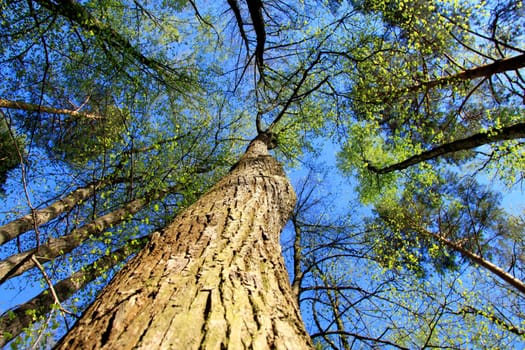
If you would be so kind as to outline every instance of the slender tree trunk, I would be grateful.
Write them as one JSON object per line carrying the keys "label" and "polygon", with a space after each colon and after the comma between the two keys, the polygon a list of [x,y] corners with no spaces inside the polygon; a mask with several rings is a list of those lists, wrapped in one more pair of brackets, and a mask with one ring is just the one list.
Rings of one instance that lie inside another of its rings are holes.
{"label": "slender tree trunk", "polygon": [[103,119],[105,117],[91,113],[85,113],[74,110],[65,109],[57,108],[35,104],[28,103],[20,101],[13,101],[0,98],[0,108],[5,108],[12,109],[23,110],[31,112],[41,112],[55,114],[62,114],[80,117],[90,119]]}
{"label": "slender tree trunk", "polygon": [[116,210],[104,215],[81,227],[73,230],[67,235],[56,238],[49,238],[47,242],[35,248],[16,254],[14,254],[0,262],[0,284],[11,278],[17,276],[34,267],[34,262],[30,259],[34,255],[43,264],[48,262],[52,259],[66,254],[72,251],[79,246],[91,236],[98,237],[104,232],[111,227],[119,224],[128,219],[149,204],[152,200],[161,198],[169,192],[173,192],[180,188],[178,184],[168,189],[161,191],[153,191],[140,198],[134,200]]}
{"label": "slender tree trunk", "polygon": [[421,230],[424,234],[429,235],[433,237],[453,250],[457,251],[464,257],[468,259],[472,262],[484,268],[489,271],[493,274],[513,287],[525,296],[525,283],[521,280],[515,277],[509,273],[498,266],[478,255],[465,248],[460,244],[454,242],[440,235],[425,230]]}
{"label": "slender tree trunk", "polygon": [[251,144],[239,163],[205,195],[183,212],[161,233],[154,236],[151,241],[113,280],[103,291],[75,326],[57,345],[57,349],[226,349],[311,349],[311,342],[302,322],[297,304],[291,289],[280,248],[279,235],[293,209],[296,197],[291,186],[278,162],[268,155],[266,134],[261,134]]}
{"label": "slender tree trunk", "polygon": [[[347,335],[345,333],[345,326],[343,318],[345,311],[341,312],[341,303],[339,297],[339,290],[332,290],[328,289],[330,285],[334,285],[336,283],[329,283],[327,279],[323,279],[326,288],[327,286],[326,294],[330,302],[330,306],[332,310],[333,318],[338,332],[340,332],[340,337],[339,337],[341,348],[347,350],[353,348],[349,343]],[[328,337],[324,338],[329,341]],[[345,308],[342,309],[345,310]]]}
{"label": "slender tree trunk", "polygon": [[125,180],[122,178],[118,178],[111,176],[91,184],[85,187],[76,189],[63,198],[42,209],[35,210],[35,211],[12,221],[0,227],[0,244],[3,244],[15,238],[21,234],[33,229],[52,220],[63,213],[70,210],[79,203],[89,198],[94,194],[95,190],[99,189],[111,184],[116,184]]}
{"label": "slender tree trunk", "polygon": [[[48,288],[34,298],[12,310],[6,312],[0,316],[0,347],[4,345],[18,335],[23,332],[24,328],[28,327],[36,320],[53,310],[56,300],[54,300],[51,290]],[[69,277],[55,284],[53,287],[60,302],[64,301],[117,263],[122,261],[130,255],[137,248],[126,246],[98,259],[93,263],[76,272]],[[145,245],[147,237],[139,241],[141,246]]]}
{"label": "slender tree trunk", "polygon": [[291,220],[293,224],[295,233],[294,242],[293,249],[294,247],[293,256],[293,266],[294,272],[292,284],[292,290],[296,299],[298,303],[300,299],[301,285],[304,275],[304,271],[301,265],[301,262],[303,258],[302,249],[302,244],[301,240],[302,236],[302,232],[296,217],[293,215]]}
{"label": "slender tree trunk", "polygon": [[470,80],[483,77],[487,78],[495,74],[517,70],[525,67],[525,54],[496,60],[492,63],[470,69],[465,70],[453,75],[425,82],[408,88],[407,91],[416,91],[423,87],[430,88],[438,86],[444,86],[459,81]]}

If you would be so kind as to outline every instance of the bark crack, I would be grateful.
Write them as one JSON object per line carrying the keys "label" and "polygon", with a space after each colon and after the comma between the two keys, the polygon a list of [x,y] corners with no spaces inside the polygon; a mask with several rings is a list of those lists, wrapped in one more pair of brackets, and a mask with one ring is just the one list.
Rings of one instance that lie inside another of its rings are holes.
{"label": "bark crack", "polygon": [[[222,306],[224,310],[223,314],[223,318],[225,322],[226,326],[226,334],[225,339],[227,340],[231,340],[232,329],[231,326],[232,326],[228,319],[226,310],[228,309],[225,298],[225,288],[227,279],[225,277],[227,276],[223,268],[221,271],[220,275],[220,279],[218,287],[219,295],[219,299]],[[223,347],[226,349],[228,344],[223,342],[221,342],[221,350]]]}
{"label": "bark crack", "polygon": [[201,342],[199,348],[201,350],[206,350],[207,346],[207,340],[206,336],[207,332],[207,328],[209,328],[209,323],[211,314],[212,306],[212,290],[210,289],[202,289],[198,292],[201,293],[206,293],[206,299],[205,306],[203,312],[203,321],[201,329],[201,334],[205,335],[201,339]]}
{"label": "bark crack", "polygon": [[108,322],[108,324],[104,332],[102,333],[101,338],[101,346],[103,347],[109,340],[114,321],[116,317],[117,312],[113,312]]}
{"label": "bark crack", "polygon": [[152,324],[155,319],[154,317],[151,317],[149,321],[147,326],[143,328],[143,331],[138,339],[137,344],[141,344]]}
{"label": "bark crack", "polygon": [[286,343],[286,348],[307,349],[311,344],[306,332],[302,330],[298,308],[289,286],[279,244],[279,233],[295,202],[295,195],[282,170],[270,156],[248,157],[259,154],[267,148],[258,140],[235,169],[195,203],[187,208],[117,275],[112,283],[87,313],[78,332],[70,332],[61,345],[65,346],[72,341],[71,347],[87,348],[91,342],[103,340],[105,348],[120,346],[127,348],[177,348],[181,349],[274,348]]}

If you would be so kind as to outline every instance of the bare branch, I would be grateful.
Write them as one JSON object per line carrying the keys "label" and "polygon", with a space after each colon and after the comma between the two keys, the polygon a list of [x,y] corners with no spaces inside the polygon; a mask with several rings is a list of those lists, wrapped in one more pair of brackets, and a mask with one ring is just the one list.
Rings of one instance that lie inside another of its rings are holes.
{"label": "bare branch", "polygon": [[255,51],[256,63],[259,69],[260,74],[262,75],[264,63],[264,54],[266,38],[265,21],[262,13],[263,5],[261,0],[246,0],[252,21],[252,24],[256,33],[257,43]]}
{"label": "bare branch", "polygon": [[234,14],[239,30],[242,39],[245,45],[247,53],[249,54],[249,42],[246,34],[244,30],[244,25],[240,11],[239,7],[238,6],[237,0],[228,0],[228,3]]}

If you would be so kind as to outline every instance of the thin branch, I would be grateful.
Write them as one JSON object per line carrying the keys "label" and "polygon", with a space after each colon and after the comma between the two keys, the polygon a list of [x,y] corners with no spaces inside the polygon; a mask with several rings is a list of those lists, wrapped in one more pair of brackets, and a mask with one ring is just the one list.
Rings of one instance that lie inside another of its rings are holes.
{"label": "thin branch", "polygon": [[461,309],[455,313],[463,315],[466,314],[475,314],[486,318],[495,324],[501,327],[510,332],[522,337],[525,336],[525,330],[522,328],[513,325],[498,317],[492,313],[489,313],[485,311],[475,308],[471,306],[466,306]]}
{"label": "thin branch", "polygon": [[315,333],[311,335],[312,339],[319,337],[323,337],[329,335],[343,335],[353,337],[358,339],[362,341],[373,342],[386,345],[392,346],[398,349],[409,350],[409,348],[404,347],[387,340],[383,340],[379,338],[374,338],[366,336],[351,332],[344,331],[327,331],[320,333]]}
{"label": "thin branch", "polygon": [[[53,286],[55,293],[48,289],[42,292],[30,300],[12,310],[4,312],[0,317],[0,329],[10,334],[12,338],[0,337],[0,347],[5,345],[9,341],[20,334],[24,328],[29,327],[33,321],[34,317],[38,318],[52,311],[53,295],[58,296],[60,302],[66,300],[79,290],[116,264],[124,260],[136,251],[142,248],[149,240],[152,234],[152,232],[146,236],[138,239],[130,246],[131,240],[127,242],[124,246],[108,254],[101,257],[89,265],[83,267],[67,278],[57,283]],[[35,313],[29,311],[34,309]]]}
{"label": "thin branch", "polygon": [[62,307],[60,300],[56,292],[52,282],[44,268],[40,263],[36,257],[36,255],[32,255],[31,258],[32,261],[42,274],[46,282],[49,287],[49,290],[53,298],[54,302],[54,304],[58,305],[61,312],[73,315],[75,314],[71,312]]}
{"label": "thin branch", "polygon": [[308,68],[304,70],[302,76],[300,80],[296,85],[290,96],[284,105],[280,112],[274,119],[266,131],[271,132],[273,128],[277,125],[284,115],[289,107],[295,99],[299,96],[299,92],[308,77],[310,72],[319,62],[321,58],[321,53],[318,53],[316,59],[312,62]]}
{"label": "thin branch", "polygon": [[21,180],[27,204],[30,210],[30,214],[32,219],[33,224],[32,227],[35,231],[36,239],[36,249],[38,249],[40,242],[40,232],[37,223],[37,214],[35,209],[32,204],[28,189],[27,178],[27,167],[26,169],[23,153],[19,146],[14,134],[6,118],[4,113],[2,113],[6,122],[7,127],[11,138],[16,149],[20,162],[21,176]]}
{"label": "thin branch", "polygon": [[195,14],[199,20],[208,26],[213,29],[219,39],[219,33],[218,35],[217,31],[213,25],[203,18],[203,17],[200,13],[194,1],[193,0],[189,0],[189,2],[194,10],[195,12]]}
{"label": "thin branch", "polygon": [[37,104],[26,103],[21,101],[13,101],[1,98],[0,99],[0,108],[14,109],[27,111],[30,112],[41,112],[53,114],[61,114],[68,115],[90,119],[104,119],[104,117],[96,114],[79,112],[78,110],[73,110],[56,108]]}
{"label": "thin branch", "polygon": [[[188,80],[185,76],[174,69],[159,61],[147,57],[134,46],[132,45],[130,41],[110,26],[100,21],[96,18],[81,4],[75,0],[58,0],[54,1],[48,0],[34,0],[40,5],[55,13],[60,15],[68,19],[78,25],[85,30],[95,34],[97,38],[114,50],[126,55],[130,59],[145,67],[151,68],[157,75],[154,77],[161,82],[166,83],[164,79],[165,73],[169,73],[176,76],[182,80]],[[111,56],[111,52],[107,53]]]}

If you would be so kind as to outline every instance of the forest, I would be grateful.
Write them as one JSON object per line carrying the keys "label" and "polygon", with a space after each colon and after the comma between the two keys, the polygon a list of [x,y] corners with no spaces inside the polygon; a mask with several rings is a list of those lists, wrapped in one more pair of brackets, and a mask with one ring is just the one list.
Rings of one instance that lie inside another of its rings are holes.
{"label": "forest", "polygon": [[525,210],[523,190],[525,171],[525,6],[520,0],[11,0],[0,0],[0,347],[7,349],[516,349],[525,347]]}

